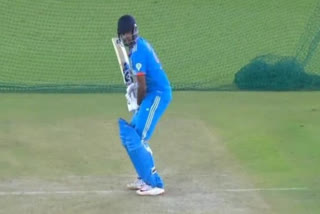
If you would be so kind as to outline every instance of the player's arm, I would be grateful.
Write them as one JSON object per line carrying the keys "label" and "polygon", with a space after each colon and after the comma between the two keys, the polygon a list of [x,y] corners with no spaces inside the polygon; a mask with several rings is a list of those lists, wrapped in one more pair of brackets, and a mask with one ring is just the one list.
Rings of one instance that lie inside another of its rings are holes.
{"label": "player's arm", "polygon": [[137,77],[138,88],[137,91],[137,104],[140,105],[146,94],[146,81],[145,74],[141,72],[139,73],[138,73],[136,77]]}

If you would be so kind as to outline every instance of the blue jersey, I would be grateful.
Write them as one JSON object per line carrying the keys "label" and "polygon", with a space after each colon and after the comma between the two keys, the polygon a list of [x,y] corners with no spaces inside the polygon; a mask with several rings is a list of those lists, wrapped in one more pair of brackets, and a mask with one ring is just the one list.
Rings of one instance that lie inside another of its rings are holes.
{"label": "blue jersey", "polygon": [[145,75],[146,79],[147,93],[158,91],[171,93],[171,88],[170,83],[164,70],[163,69],[161,64],[154,50],[150,44],[143,38],[139,37],[136,42],[136,43],[131,50],[129,55],[130,57],[131,65],[134,75]]}

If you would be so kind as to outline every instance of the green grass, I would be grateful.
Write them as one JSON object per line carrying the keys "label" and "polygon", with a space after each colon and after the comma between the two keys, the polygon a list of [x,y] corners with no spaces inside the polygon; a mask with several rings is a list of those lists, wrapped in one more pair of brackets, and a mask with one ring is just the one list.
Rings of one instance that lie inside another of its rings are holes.
{"label": "green grass", "polygon": [[[0,213],[80,213],[139,213],[157,210],[164,213],[236,213],[241,210],[246,213],[319,213],[320,136],[319,131],[320,105],[318,92],[290,92],[276,93],[254,92],[186,92],[174,93],[174,101],[156,131],[152,143],[159,171],[163,173],[168,187],[168,195],[162,198],[142,200],[127,192],[120,192],[102,197],[98,196],[4,196],[0,196]],[[300,1],[296,0],[264,1],[251,0],[239,1],[226,0],[174,1],[56,1],[40,1],[5,0],[0,2],[0,91],[7,85],[20,86],[77,84],[111,88],[122,82],[110,38],[116,35],[116,21],[122,14],[130,13],[136,16],[141,34],[153,44],[174,87],[178,88],[191,87],[203,89],[224,87],[231,84],[235,73],[257,55],[268,54],[283,55],[294,55],[298,46],[311,35],[304,30],[313,10],[317,6],[318,0]],[[0,94],[0,191],[12,191],[48,189],[105,189],[116,190],[123,186],[134,173],[130,163],[119,142],[116,119],[121,116],[129,119],[123,94]],[[255,188],[307,187],[308,191],[267,191],[238,194],[217,191],[221,188]],[[310,66],[313,72],[318,73],[319,51],[317,51]],[[317,26],[319,20],[315,18],[311,25]]]}
{"label": "green grass", "polygon": [[[319,94],[318,92],[312,93],[290,93],[240,92],[238,93],[206,93],[198,94],[188,93],[195,101],[209,99],[210,103],[201,106],[193,112],[217,128],[223,137],[224,141],[241,160],[246,162],[249,169],[260,173],[265,177],[272,175],[276,176],[284,172],[295,175],[292,179],[284,178],[283,182],[292,182],[298,185],[300,180],[294,180],[300,176],[305,177],[309,175],[314,175],[320,172],[318,166],[312,163],[320,162],[319,136],[318,130],[319,126],[320,103],[316,98]],[[311,176],[309,182],[313,181]],[[196,111],[203,112],[197,114]],[[275,184],[285,184],[280,182]],[[314,183],[318,180],[313,180]]]}
{"label": "green grass", "polygon": [[[311,192],[300,192],[292,194],[280,193],[266,193],[265,197],[277,206],[282,213],[317,213],[320,196],[319,197],[320,185],[319,178],[320,170],[319,166],[320,160],[320,133],[319,135],[320,101],[315,97],[320,96],[318,92],[311,93],[307,92],[296,93],[292,92],[282,93],[250,92],[242,92],[236,93],[232,92],[230,93],[187,93],[178,97],[182,104],[180,109],[184,109],[190,105],[190,112],[197,117],[200,117],[212,126],[213,130],[217,131],[222,140],[245,169],[257,186],[272,187],[306,187],[312,190]],[[191,103],[201,103],[205,100],[210,100],[199,106]],[[189,103],[184,103],[188,96],[192,97]]]}
{"label": "green grass", "polygon": [[[231,207],[241,207],[251,213],[259,212],[274,213],[318,213],[320,198],[319,168],[320,160],[319,127],[320,105],[318,92],[273,93],[255,92],[178,92],[174,94],[174,100],[168,111],[160,123],[151,143],[160,172],[164,173],[168,186],[168,195],[158,201],[150,201],[150,206],[137,205],[137,210],[142,209],[148,210],[155,206],[171,207],[175,213],[184,213],[178,201],[195,197],[192,188],[198,181],[204,185],[198,191],[213,191],[216,195],[215,189],[232,188],[269,188],[306,187],[307,191],[270,192],[264,191],[258,193],[219,195],[227,202],[227,206],[218,203],[219,198],[212,200],[219,204],[208,208],[204,202],[198,202],[203,208],[192,205],[190,212],[221,212]],[[5,182],[22,180],[21,188],[35,188],[48,181],[47,188],[54,188],[50,182],[73,185],[83,182],[82,180],[71,182],[67,178],[71,176],[88,176],[99,180],[90,187],[87,183],[73,187],[93,189],[120,186],[127,182],[122,178],[116,182],[111,179],[121,175],[134,174],[130,163],[119,141],[116,121],[119,116],[130,118],[125,108],[123,95],[119,94],[2,94],[0,110],[0,166],[1,170],[0,181],[0,191],[19,190],[19,185],[12,187]],[[75,196],[62,201],[58,196],[53,196],[51,202],[44,198],[38,208],[34,209],[33,213],[42,212],[45,207],[50,205],[52,209],[46,212],[53,212],[62,207],[69,213],[74,213],[80,207],[86,213],[102,213],[105,208],[104,203],[111,203],[109,210],[115,212],[128,212],[129,204],[121,206],[119,201],[128,200],[139,204],[139,199],[131,194],[125,192],[110,198],[88,196],[81,201]],[[10,197],[0,196],[4,210],[13,213],[21,211],[22,204],[31,202],[32,197]],[[237,205],[237,201],[246,200],[250,196],[263,199],[267,205],[268,209],[262,204],[246,205],[244,201]],[[227,179],[221,179],[224,169],[233,174]],[[176,188],[183,184],[189,186],[189,192]],[[241,197],[236,200],[228,197],[232,195]],[[31,184],[25,183],[24,179],[31,180]],[[234,180],[229,184],[224,182],[229,179]],[[181,176],[186,176],[181,180],[174,180]],[[163,209],[164,214],[171,211]],[[213,175],[207,179],[205,175]],[[98,177],[104,178],[101,182]],[[171,204],[172,199],[176,205]]]}

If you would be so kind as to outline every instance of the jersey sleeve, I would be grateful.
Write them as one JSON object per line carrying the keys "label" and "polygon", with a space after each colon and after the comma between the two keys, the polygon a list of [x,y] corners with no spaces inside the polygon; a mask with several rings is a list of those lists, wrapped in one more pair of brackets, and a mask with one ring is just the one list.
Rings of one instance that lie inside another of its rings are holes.
{"label": "jersey sleeve", "polygon": [[132,54],[131,60],[132,62],[132,68],[134,75],[138,75],[137,76],[141,75],[145,75],[147,71],[147,58],[148,54],[146,49],[144,48],[142,48]]}

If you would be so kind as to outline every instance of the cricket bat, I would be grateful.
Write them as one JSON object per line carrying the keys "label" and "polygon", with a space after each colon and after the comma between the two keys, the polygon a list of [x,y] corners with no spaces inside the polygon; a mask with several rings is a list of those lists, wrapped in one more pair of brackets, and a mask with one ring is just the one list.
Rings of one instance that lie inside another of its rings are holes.
{"label": "cricket bat", "polygon": [[126,50],[122,42],[117,38],[112,38],[112,41],[116,54],[120,68],[121,73],[123,78],[124,84],[127,86],[134,82],[132,73],[131,72],[129,58]]}
{"label": "cricket bat", "polygon": [[[128,91],[130,85],[131,87],[133,83],[135,83],[134,77],[130,68],[130,64],[128,55],[123,43],[117,38],[112,38],[112,41],[116,55],[117,57],[124,83],[127,88]],[[127,100],[127,104],[128,110],[129,112],[134,111],[138,108],[136,97],[130,97],[127,92],[126,96]]]}

